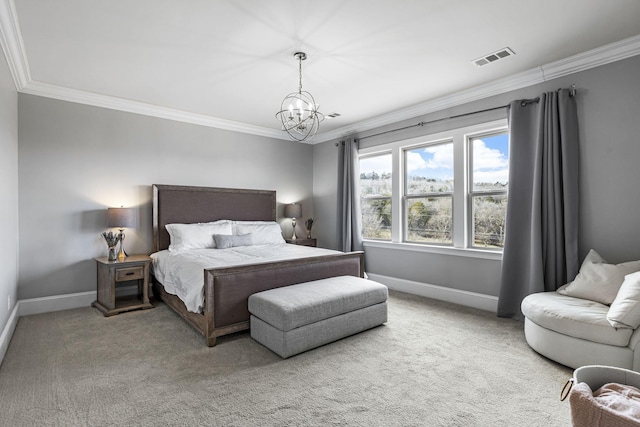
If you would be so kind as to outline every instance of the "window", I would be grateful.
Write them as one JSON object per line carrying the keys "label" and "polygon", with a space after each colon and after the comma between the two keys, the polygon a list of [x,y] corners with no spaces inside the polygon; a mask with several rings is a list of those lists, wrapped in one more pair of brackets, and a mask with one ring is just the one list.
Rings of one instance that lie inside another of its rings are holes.
{"label": "window", "polygon": [[409,243],[430,246],[499,250],[503,247],[508,185],[508,167],[509,151],[506,119],[492,122],[360,150],[360,179],[363,222],[363,239],[368,240],[386,240],[395,243]]}
{"label": "window", "polygon": [[504,235],[506,212],[509,171],[508,166],[509,151],[508,142],[508,134],[503,132],[469,138],[470,179],[469,192],[472,220],[470,246],[474,247],[495,248],[502,248],[504,244]]}
{"label": "window", "polygon": [[453,141],[448,141],[404,150],[405,166],[405,181],[404,210],[406,214],[404,240],[410,242],[453,244],[453,200],[454,186]]}
{"label": "window", "polygon": [[392,157],[390,153],[384,153],[386,154],[376,155],[360,158],[360,183],[362,218],[363,238],[368,239],[391,240],[392,208]]}

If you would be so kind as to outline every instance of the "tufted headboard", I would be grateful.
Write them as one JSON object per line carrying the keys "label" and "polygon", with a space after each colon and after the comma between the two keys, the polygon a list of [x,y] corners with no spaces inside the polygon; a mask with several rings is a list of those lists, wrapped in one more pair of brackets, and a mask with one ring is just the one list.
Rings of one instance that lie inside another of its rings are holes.
{"label": "tufted headboard", "polygon": [[207,222],[224,219],[250,221],[276,221],[276,192],[268,190],[234,189],[224,188],[168,185],[161,185],[153,184],[153,216],[152,220],[153,234],[152,251],[156,252],[168,248],[171,241],[164,225],[172,223],[190,223]]}

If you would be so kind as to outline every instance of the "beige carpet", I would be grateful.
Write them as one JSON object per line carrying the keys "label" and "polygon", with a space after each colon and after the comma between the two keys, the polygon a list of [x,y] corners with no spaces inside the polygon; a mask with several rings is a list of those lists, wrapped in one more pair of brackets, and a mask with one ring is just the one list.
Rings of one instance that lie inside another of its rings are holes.
{"label": "beige carpet", "polygon": [[389,303],[388,324],[285,360],[250,339],[248,332],[220,339],[216,348],[206,348],[203,338],[161,303],[151,310],[132,312],[105,319],[96,309],[86,308],[21,317],[0,371],[0,426],[52,425],[57,426],[172,425],[261,426],[570,426],[569,402],[559,402],[560,390],[573,371],[539,356],[526,345],[520,322],[496,318],[493,314],[392,291]]}

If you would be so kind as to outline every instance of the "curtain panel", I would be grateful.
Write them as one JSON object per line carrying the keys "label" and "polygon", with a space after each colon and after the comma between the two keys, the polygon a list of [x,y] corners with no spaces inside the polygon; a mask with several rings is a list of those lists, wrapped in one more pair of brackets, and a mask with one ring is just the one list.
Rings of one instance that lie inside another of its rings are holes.
{"label": "curtain panel", "polygon": [[510,152],[509,195],[507,210],[500,291],[498,305],[498,316],[505,317],[522,318],[520,307],[523,298],[532,293],[555,290],[575,277],[579,269],[578,256],[579,164],[578,130],[575,100],[569,89],[562,89],[555,92],[548,92],[541,95],[538,100],[513,101],[509,106]]}
{"label": "curtain panel", "polygon": [[343,150],[340,183],[342,193],[341,208],[341,214],[342,222],[341,226],[342,250],[346,252],[363,250],[361,207],[360,208],[359,171],[358,144],[356,138],[349,138],[341,144]]}

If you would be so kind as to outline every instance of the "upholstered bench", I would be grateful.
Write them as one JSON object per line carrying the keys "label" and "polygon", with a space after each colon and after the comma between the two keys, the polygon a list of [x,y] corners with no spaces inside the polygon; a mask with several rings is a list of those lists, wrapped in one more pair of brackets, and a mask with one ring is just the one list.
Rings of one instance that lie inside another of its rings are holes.
{"label": "upholstered bench", "polygon": [[247,303],[250,314],[250,331],[251,337],[283,358],[289,357],[385,323],[387,319],[387,303],[388,291],[387,287],[376,282],[353,276],[340,276],[264,291],[251,295]]}

